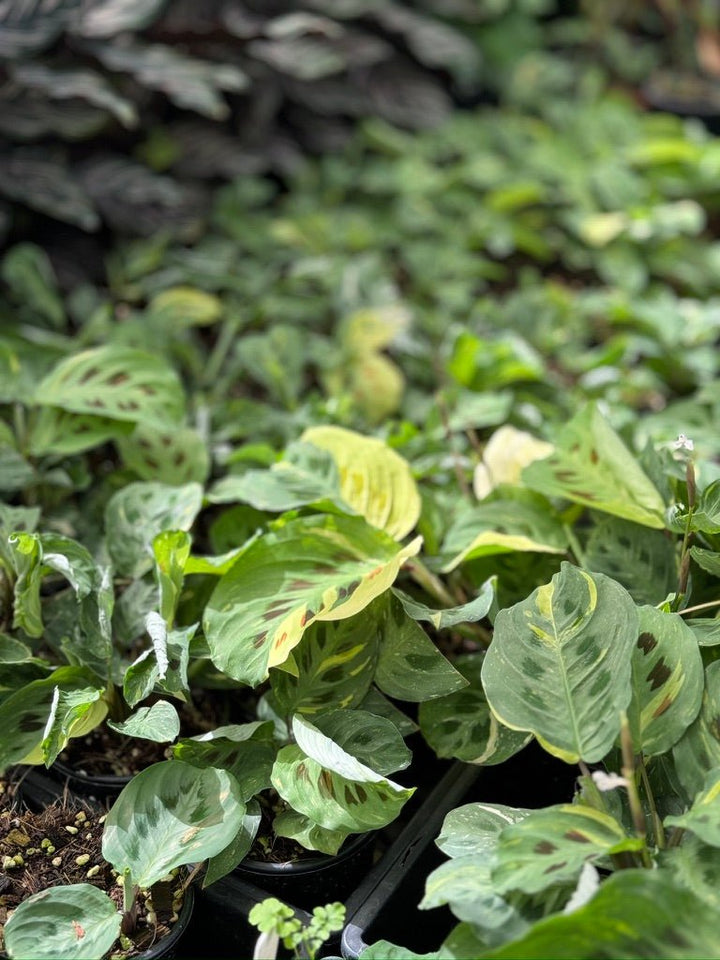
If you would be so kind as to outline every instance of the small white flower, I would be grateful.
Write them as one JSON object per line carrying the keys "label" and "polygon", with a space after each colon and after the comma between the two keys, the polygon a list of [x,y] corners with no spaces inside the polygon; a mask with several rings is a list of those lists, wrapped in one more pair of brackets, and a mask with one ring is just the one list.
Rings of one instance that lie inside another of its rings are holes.
{"label": "small white flower", "polygon": [[592,779],[597,787],[602,793],[620,787],[625,787],[629,785],[627,779],[615,773],[607,773],[601,770],[596,770],[591,775]]}
{"label": "small white flower", "polygon": [[694,450],[694,442],[684,434],[680,433],[671,446],[673,450],[683,450],[691,452]]}

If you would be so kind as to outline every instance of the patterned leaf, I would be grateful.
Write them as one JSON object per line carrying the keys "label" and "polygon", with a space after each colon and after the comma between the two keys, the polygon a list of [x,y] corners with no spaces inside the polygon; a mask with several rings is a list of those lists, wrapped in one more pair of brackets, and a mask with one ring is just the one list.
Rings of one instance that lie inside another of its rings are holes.
{"label": "patterned leaf", "polygon": [[616,849],[629,849],[627,836],[618,822],[611,817],[592,808],[567,804],[553,806],[531,812],[518,823],[508,826],[501,832],[496,849],[496,861],[491,873],[495,889],[499,893],[520,890],[529,893],[540,891],[552,884],[576,878],[584,863]]}
{"label": "patterned leaf", "polygon": [[71,957],[75,960],[90,960],[107,955],[119,935],[122,916],[115,904],[105,892],[87,882],[50,887],[25,899],[12,914],[4,928],[5,943],[10,957],[35,957],[39,960],[54,960],[58,957]]}
{"label": "patterned leaf", "polygon": [[514,551],[524,551],[554,553],[564,553],[567,548],[567,538],[561,523],[548,509],[547,505],[508,499],[489,502],[460,511],[447,533],[442,549],[442,555],[452,557],[443,567],[443,572],[451,571],[464,561],[478,557]]}
{"label": "patterned leaf", "polygon": [[29,438],[29,451],[35,456],[44,456],[50,454],[65,456],[72,455],[92,449],[114,439],[117,439],[134,428],[132,424],[114,419],[86,414],[79,414],[57,408],[49,407],[40,409],[31,427]]}
{"label": "patterned leaf", "polygon": [[132,432],[124,432],[118,436],[116,430],[116,443],[120,454],[126,466],[132,470],[143,480],[178,485],[194,482],[204,483],[210,471],[210,456],[206,443],[197,431],[189,427],[174,429],[158,429],[145,423],[138,423]]}
{"label": "patterned leaf", "polygon": [[621,712],[627,708],[631,697],[631,654],[639,633],[636,609],[629,595],[620,585],[601,574],[589,574],[565,562],[550,583],[536,589],[526,600],[497,614],[493,641],[486,655],[481,676],[488,701],[500,720],[514,729],[532,731],[548,751],[568,762],[601,760],[611,748],[620,728]]}
{"label": "patterned leaf", "polygon": [[397,539],[402,539],[414,528],[420,516],[421,504],[420,497],[408,463],[381,440],[363,435],[335,426],[319,426],[309,428],[303,434],[300,440],[330,452],[338,467],[342,497],[354,510],[364,516],[369,523],[384,530]]}
{"label": "patterned leaf", "polygon": [[386,534],[372,528],[360,518],[337,516],[315,516],[296,519],[253,542],[219,582],[205,608],[204,631],[215,666],[235,679],[256,685],[267,677],[269,668],[284,663],[308,626],[316,621],[345,619],[361,611],[392,584],[402,563],[420,550],[420,538],[402,549]]}
{"label": "patterned leaf", "polygon": [[649,605],[638,609],[640,631],[632,656],[633,697],[628,713],[636,751],[652,756],[666,752],[679,740],[700,710],[704,686],[703,662],[696,639],[690,629],[677,614],[665,613]]}
{"label": "patterned leaf", "polygon": [[690,830],[705,843],[715,847],[720,847],[720,770],[714,769],[707,775],[702,790],[696,796],[690,809],[680,816],[666,817],[665,824]]}
{"label": "patterned leaf", "polygon": [[14,245],[3,258],[1,272],[2,278],[8,285],[14,300],[28,307],[35,313],[39,314],[53,329],[63,329],[65,322],[65,312],[62,300],[57,289],[57,281],[50,260],[41,248],[32,243],[20,243]]}
{"label": "patterned leaf", "polygon": [[161,12],[168,0],[94,0],[89,4],[85,4],[81,15],[73,26],[74,32],[86,37],[111,37],[125,31],[142,29],[154,21]]}
{"label": "patterned leaf", "polygon": [[559,496],[637,523],[659,529],[664,528],[665,505],[660,494],[640,467],[635,458],[595,405],[591,404],[569,421],[561,430],[556,439],[556,451],[545,459],[532,462],[522,473],[523,483],[547,496]]}
{"label": "patterned leaf", "polygon": [[359,706],[368,692],[374,677],[381,634],[381,624],[376,600],[359,616],[336,622],[317,622],[306,631],[293,653],[298,667],[297,678],[282,670],[271,670],[270,681],[274,697],[283,714],[301,713],[311,715],[334,708],[346,708]]}
{"label": "patterned leaf", "polygon": [[154,764],[137,774],[118,796],[105,821],[102,845],[102,856],[121,873],[129,869],[133,882],[143,888],[151,886],[176,867],[205,859],[218,853],[227,846],[228,838],[236,835],[243,821],[246,806],[241,801],[237,784],[225,771],[209,768],[200,770],[177,759]]}
{"label": "patterned leaf", "polygon": [[87,350],[73,355],[61,361],[37,386],[35,403],[79,413],[153,425],[167,429],[169,425],[178,424],[184,414],[184,396],[182,386],[175,372],[153,356],[140,351],[111,345]]}
{"label": "patterned leaf", "polygon": [[232,842],[219,853],[209,858],[203,881],[203,889],[220,879],[236,867],[251,849],[259,829],[262,818],[259,803],[253,799],[246,804],[246,813],[243,819],[241,827]]}
{"label": "patterned leaf", "polygon": [[228,725],[198,736],[181,740],[173,749],[174,757],[201,768],[214,767],[225,770],[233,775],[237,781],[242,799],[247,801],[270,786],[270,777],[277,750],[273,740],[273,729],[271,723],[254,721],[250,723]]}
{"label": "patterned leaf", "polygon": [[[185,701],[189,694],[188,668],[189,664],[189,645],[197,629],[197,623],[185,628],[166,631],[162,619],[158,617],[159,625],[163,626],[161,642],[157,642],[159,638],[154,638],[153,650],[147,650],[136,659],[126,671],[123,680],[123,693],[126,701],[132,707],[155,691],[162,691]],[[149,614],[147,620],[153,615]]]}
{"label": "patterned leaf", "polygon": [[180,721],[176,710],[169,702],[161,700],[149,707],[141,707],[127,718],[124,722],[107,721],[107,726],[124,736],[139,738],[161,743],[174,741],[180,732]]}
{"label": "patterned leaf", "polygon": [[86,231],[96,231],[100,225],[100,218],[86,192],[70,170],[64,154],[33,146],[16,147],[7,153],[0,153],[0,193],[12,200],[19,201],[44,214],[77,226]]}
{"label": "patterned leaf", "polygon": [[396,726],[389,720],[360,709],[338,709],[321,714],[313,719],[313,726],[340,748],[360,761],[372,770],[385,776],[407,767],[410,763],[412,756]]}
{"label": "patterned leaf", "polygon": [[326,829],[350,833],[378,829],[395,819],[404,804],[415,790],[404,788],[373,771],[345,751],[308,722],[297,715],[293,718],[293,732],[298,744],[281,748],[273,769],[272,782],[279,795],[294,809]]}
{"label": "patterned leaf", "polygon": [[621,519],[609,516],[601,519],[593,528],[585,548],[584,565],[589,569],[606,575],[616,580],[626,588],[636,603],[654,605],[664,600],[670,592],[674,590],[677,582],[677,565],[675,544],[661,532]]}
{"label": "patterned leaf", "polygon": [[137,482],[128,484],[111,497],[106,507],[105,520],[108,548],[115,567],[120,574],[137,578],[152,569],[153,563],[152,543],[155,537],[164,531],[186,531],[190,529],[202,505],[202,487],[195,482],[180,486],[171,486],[158,483]]}
{"label": "patterned leaf", "polygon": [[481,682],[482,655],[466,655],[455,659],[454,666],[468,682],[468,686],[449,695],[424,702],[419,707],[419,722],[424,737],[439,757],[460,759],[466,762],[491,765],[503,762],[523,748],[532,739],[530,734],[511,729],[500,723],[489,707]]}
{"label": "patterned leaf", "polygon": [[625,960],[629,957],[650,957],[668,960],[691,960],[698,957],[718,958],[717,918],[704,901],[683,887],[664,870],[638,870],[622,870],[607,879],[589,903],[569,915],[556,915],[540,921],[522,938],[484,954],[485,960],[546,960],[549,956],[561,960],[592,960],[600,956],[610,960]]}
{"label": "patterned leaf", "polygon": [[494,850],[501,832],[508,826],[522,820],[532,811],[528,809],[511,807],[500,804],[489,804],[476,802],[462,805],[449,812],[444,819],[441,832],[436,841],[437,846],[448,856],[453,858],[469,856],[475,854],[486,854]]}
{"label": "patterned leaf", "polygon": [[679,779],[688,796],[692,797],[703,788],[706,776],[714,769],[720,766],[720,661],[714,661],[705,668],[705,685],[700,712],[696,718],[673,748],[672,754]]}
{"label": "patterned leaf", "polygon": [[430,621],[436,629],[447,629],[462,623],[476,622],[486,617],[490,611],[495,597],[495,591],[497,583],[497,577],[493,576],[481,585],[477,597],[462,605],[447,609],[434,610],[419,602],[397,589],[393,589],[393,593],[401,602],[406,613],[415,620]]}
{"label": "patterned leaf", "polygon": [[137,122],[137,115],[135,107],[131,102],[117,94],[103,76],[95,71],[85,69],[69,70],[58,70],[52,69],[41,63],[22,63],[14,67],[12,73],[14,81],[27,89],[36,90],[53,100],[80,99],[106,111],[126,127],[133,127]]}
{"label": "patterned leaf", "polygon": [[79,10],[83,0],[5,0],[0,6],[0,59],[19,59],[42,50],[54,42],[65,29]]}
{"label": "patterned leaf", "polygon": [[375,681],[380,689],[388,696],[413,702],[418,702],[446,695],[467,686],[467,682],[444,656],[419,625],[405,613],[401,603],[396,597],[390,595],[382,600],[383,624]]}
{"label": "patterned leaf", "polygon": [[289,838],[294,840],[309,850],[315,850],[333,856],[337,854],[347,836],[347,832],[343,830],[329,830],[312,821],[309,817],[291,810],[285,810],[274,818],[273,827],[276,836]]}

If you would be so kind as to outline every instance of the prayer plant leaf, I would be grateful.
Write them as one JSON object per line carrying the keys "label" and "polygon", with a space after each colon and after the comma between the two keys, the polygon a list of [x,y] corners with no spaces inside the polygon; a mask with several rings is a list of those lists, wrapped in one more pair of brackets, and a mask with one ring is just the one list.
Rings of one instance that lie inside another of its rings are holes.
{"label": "prayer plant leaf", "polygon": [[393,593],[401,602],[406,613],[416,621],[429,621],[437,629],[447,629],[462,623],[475,622],[481,620],[487,616],[493,604],[497,582],[497,577],[493,576],[481,585],[477,597],[467,603],[451,608],[438,610],[430,608],[397,589],[393,589]]}
{"label": "prayer plant leaf", "polygon": [[173,755],[180,760],[201,768],[214,767],[225,770],[233,775],[237,781],[242,799],[247,800],[270,786],[270,776],[277,749],[272,738],[272,723],[255,721],[250,723],[228,725],[198,736],[181,740],[173,749]]}
{"label": "prayer plant leaf", "polygon": [[568,762],[597,762],[607,754],[620,730],[621,714],[631,701],[631,655],[638,636],[638,615],[629,594],[620,585],[601,574],[590,574],[564,561],[559,573],[521,602],[497,614],[493,641],[485,655],[481,678],[490,707],[502,722],[514,729],[532,731],[549,752]]}
{"label": "prayer plant leaf", "polygon": [[133,707],[154,691],[161,691],[185,700],[190,691],[187,673],[189,664],[189,646],[197,630],[197,624],[168,631],[163,620],[155,613],[150,613],[147,618],[148,628],[153,630],[153,648],[144,652],[127,668],[123,680],[123,694],[128,704]]}
{"label": "prayer plant leaf", "polygon": [[440,758],[455,758],[471,763],[491,765],[503,762],[523,748],[531,740],[531,734],[509,728],[500,722],[490,709],[481,683],[482,655],[473,654],[457,657],[453,665],[468,682],[467,686],[447,696],[435,698],[422,703],[419,708],[419,721],[423,736]]}
{"label": "prayer plant leaf", "polygon": [[33,957],[39,960],[56,960],[59,956],[70,960],[92,960],[107,955],[119,935],[122,916],[116,905],[104,891],[88,883],[81,883],[50,887],[25,899],[15,910],[4,926],[5,945],[11,958]]}
{"label": "prayer plant leaf", "polygon": [[638,610],[640,632],[632,656],[633,699],[627,712],[636,752],[652,756],[665,753],[678,741],[700,711],[704,686],[703,663],[697,641],[691,630],[677,614],[666,613],[650,606],[641,606]]}
{"label": "prayer plant leaf", "polygon": [[466,686],[467,682],[460,672],[448,661],[415,620],[408,616],[398,598],[390,594],[378,602],[378,609],[382,614],[381,639],[375,677],[376,684],[387,696],[412,702],[420,702],[452,693]]}
{"label": "prayer plant leaf", "polygon": [[516,551],[564,554],[567,548],[567,537],[560,520],[556,518],[547,504],[515,499],[496,499],[461,510],[448,530],[442,546],[442,556],[451,558],[444,563],[443,572],[450,572],[464,561],[480,557]]}
{"label": "prayer plant leaf", "polygon": [[123,722],[107,721],[107,726],[124,736],[135,737],[161,743],[174,741],[180,732],[180,721],[176,710],[169,702],[161,700],[149,707],[141,707]]}
{"label": "prayer plant leaf", "polygon": [[287,715],[297,712],[312,715],[334,708],[345,708],[358,706],[367,694],[374,678],[381,636],[381,620],[378,614],[379,601],[375,601],[364,610],[363,615],[340,621],[314,623],[304,634],[293,654],[299,671],[297,677],[280,670],[271,670],[270,681],[274,697],[282,712]]}
{"label": "prayer plant leaf", "polygon": [[203,625],[213,664],[232,678],[254,685],[265,679],[271,667],[284,664],[310,624],[316,621],[341,620],[355,615],[391,586],[403,562],[420,551],[420,537],[402,548],[388,535],[372,527],[359,517],[320,515],[295,519],[254,541],[219,581],[206,606]]}
{"label": "prayer plant leaf", "polygon": [[343,831],[347,834],[381,828],[396,818],[404,804],[414,792],[414,788],[404,788],[368,767],[299,715],[293,717],[293,731],[297,745],[282,747],[273,766],[272,785],[291,808],[328,830]]}
{"label": "prayer plant leaf", "polygon": [[343,830],[329,830],[312,821],[309,817],[291,810],[286,810],[275,817],[273,826],[276,836],[284,837],[295,840],[307,849],[321,852],[333,856],[337,853],[347,836],[347,832]]}
{"label": "prayer plant leaf", "polygon": [[412,756],[396,726],[389,720],[360,709],[339,709],[325,713],[313,718],[313,725],[340,748],[357,759],[376,772],[385,776],[406,768],[410,764]]}
{"label": "prayer plant leaf", "polygon": [[598,514],[585,548],[584,565],[587,569],[604,574],[616,580],[626,588],[636,603],[657,604],[676,588],[677,578],[676,544],[662,532],[622,519]]}
{"label": "prayer plant leaf", "polygon": [[302,434],[301,441],[330,452],[338,468],[342,498],[372,525],[384,530],[397,539],[402,539],[413,530],[420,516],[421,506],[420,496],[408,463],[382,440],[332,425],[311,427]]}
{"label": "prayer plant leaf", "polygon": [[552,884],[575,879],[585,862],[612,851],[631,848],[637,841],[629,839],[622,827],[613,817],[592,808],[576,805],[564,804],[533,811],[517,823],[507,826],[499,835],[492,874],[493,885],[496,892],[501,894],[516,890],[533,893],[543,890]]}
{"label": "prayer plant leaf", "polygon": [[505,827],[521,821],[532,812],[530,809],[510,807],[502,804],[489,804],[475,802],[465,804],[450,811],[445,817],[440,834],[435,842],[440,849],[451,858],[464,857],[476,854],[488,854],[494,850],[500,834]]}
{"label": "prayer plant leaf", "polygon": [[227,846],[228,838],[238,834],[245,815],[245,809],[236,780],[225,771],[212,768],[200,769],[177,759],[154,764],[138,773],[118,796],[105,821],[102,845],[102,856],[121,873],[129,869],[133,882],[143,888],[151,886],[176,867],[205,859],[219,853]]}
{"label": "prayer plant leaf", "polygon": [[185,413],[185,399],[181,382],[174,370],[163,363],[158,357],[135,349],[109,345],[76,353],[62,360],[41,381],[36,388],[35,403],[44,406],[54,407],[80,414],[87,414],[123,421],[155,425],[161,429],[180,424]]}
{"label": "prayer plant leaf", "polygon": [[205,483],[210,469],[210,457],[207,445],[200,434],[194,428],[184,427],[168,429],[142,422],[137,424],[132,432],[127,431],[115,436],[115,441],[123,461],[141,480],[180,485],[192,482]]}
{"label": "prayer plant leaf", "polygon": [[592,960],[600,956],[609,960],[650,957],[666,960],[693,960],[698,957],[719,958],[717,915],[707,909],[707,903],[684,888],[664,870],[627,869],[613,874],[602,884],[597,894],[583,907],[567,915],[556,915],[539,921],[520,939],[483,954],[484,960],[546,960],[551,957],[561,960]]}
{"label": "prayer plant leaf", "polygon": [[160,614],[168,625],[173,621],[184,579],[186,565],[190,555],[191,539],[187,532],[166,530],[159,534],[153,539],[152,546],[155,563],[155,574],[158,584],[160,599]]}
{"label": "prayer plant leaf", "polygon": [[523,470],[522,479],[526,485],[550,497],[558,496],[649,527],[663,529],[665,525],[665,504],[659,492],[641,468],[634,456],[595,405],[590,404],[572,418],[560,431],[555,439],[555,451],[547,458],[535,461]]}
{"label": "prayer plant leaf", "polygon": [[217,854],[209,858],[203,879],[203,889],[230,873],[245,857],[251,849],[259,828],[262,819],[260,806],[257,800],[251,799],[247,804],[245,813],[240,829],[229,845]]}
{"label": "prayer plant leaf", "polygon": [[101,445],[110,440],[116,440],[132,429],[132,424],[115,419],[88,414],[76,413],[58,408],[47,407],[40,410],[31,427],[29,439],[29,450],[34,456],[57,455],[72,455]]}
{"label": "prayer plant leaf", "polygon": [[[49,722],[54,711],[52,725],[61,726],[69,718],[68,734],[78,735],[87,728],[85,723],[89,719],[94,720],[93,726],[100,722],[107,708],[105,702],[98,699],[103,691],[94,682],[90,674],[81,668],[67,666],[58,668],[49,676],[29,683],[4,699],[0,705],[0,771],[6,769],[10,764],[24,761],[38,764],[44,762],[42,743],[52,733]],[[76,708],[73,715],[67,719],[63,710],[58,711],[60,692],[69,695],[79,695],[77,702],[68,706]],[[92,709],[95,703],[102,704],[103,713],[97,714],[97,709]],[[59,739],[53,736],[56,748]],[[84,710],[81,704],[88,704],[88,709]]]}
{"label": "prayer plant leaf", "polygon": [[153,566],[153,539],[165,530],[186,531],[190,529],[202,505],[202,487],[196,483],[176,486],[147,482],[136,482],[128,484],[112,496],[108,502],[105,513],[106,534],[109,551],[117,572],[122,575],[137,578],[148,572]]}
{"label": "prayer plant leaf", "polygon": [[720,767],[720,661],[715,660],[705,668],[705,684],[700,711],[698,715],[672,749],[673,758],[678,776],[689,797],[693,796],[702,789],[707,775],[714,769]]}
{"label": "prayer plant leaf", "polygon": [[703,789],[695,796],[692,806],[683,815],[666,817],[665,825],[679,827],[691,831],[704,843],[714,847],[720,847],[720,769],[716,768],[708,774],[703,785]]}

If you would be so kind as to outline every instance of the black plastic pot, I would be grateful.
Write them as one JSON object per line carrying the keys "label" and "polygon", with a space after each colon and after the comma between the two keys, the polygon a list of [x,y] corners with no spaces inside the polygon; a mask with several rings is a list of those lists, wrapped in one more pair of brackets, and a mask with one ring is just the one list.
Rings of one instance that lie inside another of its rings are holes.
{"label": "black plastic pot", "polygon": [[136,956],[135,960],[156,960],[156,958],[173,958],[181,955],[179,951],[181,939],[185,938],[193,918],[196,899],[194,887],[191,885],[186,888],[181,909],[176,922],[172,927],[168,935],[159,940],[149,948]]}
{"label": "black plastic pot", "polygon": [[106,808],[110,805],[132,778],[127,776],[92,776],[83,774],[57,760],[49,769],[42,767],[30,767],[25,769],[22,777],[23,795],[30,805],[38,809],[63,796],[66,791],[91,804]]}

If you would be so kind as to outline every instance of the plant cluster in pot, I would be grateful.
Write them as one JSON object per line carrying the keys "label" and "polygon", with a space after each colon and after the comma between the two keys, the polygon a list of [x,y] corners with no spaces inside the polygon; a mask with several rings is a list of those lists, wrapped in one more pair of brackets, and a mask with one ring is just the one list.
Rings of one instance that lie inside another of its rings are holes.
{"label": "plant cluster in pot", "polygon": [[[518,752],[531,737],[548,753],[577,768],[576,789],[568,801],[532,810],[535,783],[527,778],[527,806],[510,806],[487,799],[463,804],[448,814],[436,843],[450,859],[428,876],[422,910],[448,904],[460,922],[430,958],[720,956],[717,893],[720,870],[720,766],[718,621],[702,615],[718,606],[720,485],[713,465],[693,458],[692,443],[682,436],[636,457],[592,404],[557,431],[552,451],[518,472],[518,483],[491,492],[487,505],[527,497],[529,487],[546,498],[548,517],[564,531],[575,562],[564,560],[551,579],[497,613],[490,648],[460,665],[472,683],[461,692],[420,705],[420,725],[439,751],[484,763]],[[380,940],[360,953],[363,958],[417,955]],[[470,511],[464,536],[473,534]]]}
{"label": "plant cluster in pot", "polygon": [[[94,806],[63,805],[59,801],[39,814],[8,811],[2,817],[3,832],[0,841],[4,854],[3,861],[6,877],[2,894],[4,946],[9,957],[65,958],[72,960],[113,956],[163,956],[177,940],[192,910],[191,874],[179,869],[219,853],[240,824],[246,811],[233,778],[222,771],[198,769],[174,760],[151,765],[133,779],[118,796],[109,813],[101,816]],[[157,926],[161,910],[169,915],[162,926]]]}

